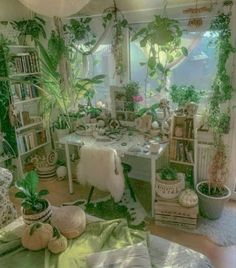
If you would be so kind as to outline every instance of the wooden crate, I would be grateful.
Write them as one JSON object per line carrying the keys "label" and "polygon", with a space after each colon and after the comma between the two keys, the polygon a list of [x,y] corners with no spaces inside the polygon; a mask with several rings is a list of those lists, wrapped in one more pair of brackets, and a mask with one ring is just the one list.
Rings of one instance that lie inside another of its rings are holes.
{"label": "wooden crate", "polygon": [[158,197],[158,201],[155,202],[155,220],[157,223],[161,223],[169,225],[177,225],[188,228],[196,228],[197,224],[198,208],[198,206],[193,207],[191,208],[187,208],[180,205],[176,199],[170,200],[165,200]]}

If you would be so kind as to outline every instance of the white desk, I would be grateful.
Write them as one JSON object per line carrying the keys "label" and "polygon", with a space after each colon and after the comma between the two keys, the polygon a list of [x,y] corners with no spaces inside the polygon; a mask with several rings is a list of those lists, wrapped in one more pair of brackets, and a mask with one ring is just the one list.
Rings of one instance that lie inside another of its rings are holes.
{"label": "white desk", "polygon": [[68,171],[68,175],[69,191],[72,195],[73,191],[73,185],[70,160],[69,145],[74,145],[79,146],[84,144],[88,145],[103,146],[108,146],[114,148],[121,157],[125,155],[135,156],[138,157],[150,159],[151,163],[151,191],[152,199],[151,197],[152,203],[152,216],[154,216],[155,190],[156,174],[156,162],[158,158],[160,158],[167,149],[167,144],[161,144],[159,152],[154,154],[149,152],[132,152],[128,150],[134,145],[143,144],[143,136],[138,134],[130,136],[125,134],[120,140],[116,140],[107,142],[102,141],[98,141],[94,138],[90,136],[81,136],[75,133],[72,133],[60,139],[58,143],[64,144],[65,147],[66,161]]}

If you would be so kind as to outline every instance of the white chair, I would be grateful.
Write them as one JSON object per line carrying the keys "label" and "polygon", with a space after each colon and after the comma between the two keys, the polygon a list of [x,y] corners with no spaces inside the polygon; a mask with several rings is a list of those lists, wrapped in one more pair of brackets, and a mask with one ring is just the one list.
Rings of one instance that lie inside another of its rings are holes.
{"label": "white chair", "polygon": [[17,218],[17,215],[16,210],[9,198],[8,191],[9,188],[11,184],[13,177],[10,171],[4,168],[1,168],[0,166],[0,228],[2,228],[13,221],[13,220]]}
{"label": "white chair", "polygon": [[95,187],[103,191],[109,192],[114,199],[115,202],[119,202],[122,197],[124,190],[124,179],[123,170],[119,156],[117,154],[116,150],[108,147],[103,147],[87,146],[85,145],[80,148],[80,159],[79,163],[77,167],[77,178],[80,183],[84,185],[87,184],[91,185],[92,187],[90,191],[88,199],[88,203],[89,203],[93,192]]}

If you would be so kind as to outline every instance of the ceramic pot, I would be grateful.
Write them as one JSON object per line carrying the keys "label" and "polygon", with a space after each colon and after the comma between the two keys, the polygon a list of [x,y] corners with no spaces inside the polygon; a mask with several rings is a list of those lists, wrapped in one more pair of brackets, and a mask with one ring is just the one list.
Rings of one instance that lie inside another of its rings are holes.
{"label": "ceramic pot", "polygon": [[48,200],[45,200],[45,209],[42,211],[38,213],[32,214],[27,214],[25,210],[25,209],[22,208],[21,211],[22,211],[22,215],[24,223],[29,225],[30,224],[37,222],[49,222],[50,219],[52,215],[52,208]]}
{"label": "ceramic pot", "polygon": [[199,206],[201,215],[208,218],[212,220],[216,220],[216,219],[220,218],[221,215],[225,205],[226,201],[228,201],[231,195],[231,193],[230,189],[226,186],[224,186],[225,188],[228,192],[228,194],[224,196],[218,197],[209,196],[203,193],[199,190],[199,187],[203,184],[208,182],[206,181],[202,181],[197,184],[196,189],[198,195],[199,201]]}
{"label": "ceramic pot", "polygon": [[65,136],[69,134],[69,128],[67,129],[59,129],[55,128],[55,131],[57,139],[59,140]]}

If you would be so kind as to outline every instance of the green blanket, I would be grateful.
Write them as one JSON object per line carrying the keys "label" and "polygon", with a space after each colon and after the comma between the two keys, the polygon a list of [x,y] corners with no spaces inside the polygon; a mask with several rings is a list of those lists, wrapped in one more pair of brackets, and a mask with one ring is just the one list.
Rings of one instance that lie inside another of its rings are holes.
{"label": "green blanket", "polygon": [[7,268],[11,268],[15,267],[20,268],[65,268],[80,268],[87,267],[86,260],[86,256],[92,253],[107,250],[120,248],[140,242],[147,239],[147,233],[139,230],[129,229],[125,220],[110,220],[112,221],[95,222],[88,224],[85,232],[79,237],[73,240],[69,240],[68,247],[64,252],[58,255],[51,254],[47,249],[35,252],[27,250],[21,246],[20,239],[15,236],[13,232],[4,233],[0,231],[0,261],[1,267]]}

